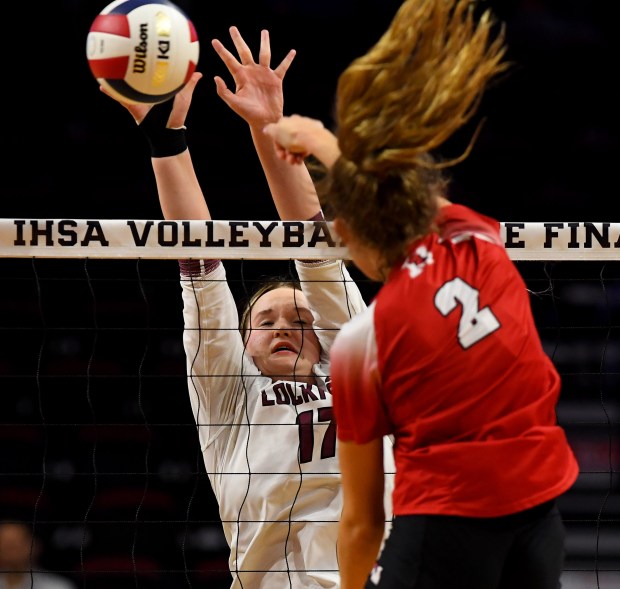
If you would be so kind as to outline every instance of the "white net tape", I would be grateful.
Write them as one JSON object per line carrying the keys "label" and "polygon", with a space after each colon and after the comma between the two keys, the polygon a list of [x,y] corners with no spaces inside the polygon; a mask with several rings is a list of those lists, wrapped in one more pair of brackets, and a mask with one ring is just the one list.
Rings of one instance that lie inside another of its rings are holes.
{"label": "white net tape", "polygon": [[[0,219],[0,257],[20,258],[27,257],[56,258],[125,258],[158,259],[201,258],[237,259],[345,259],[349,257],[345,246],[338,240],[329,221],[281,221],[115,220],[59,219]],[[600,222],[501,222],[501,231],[507,251],[513,260],[564,260],[620,260],[620,223]]]}

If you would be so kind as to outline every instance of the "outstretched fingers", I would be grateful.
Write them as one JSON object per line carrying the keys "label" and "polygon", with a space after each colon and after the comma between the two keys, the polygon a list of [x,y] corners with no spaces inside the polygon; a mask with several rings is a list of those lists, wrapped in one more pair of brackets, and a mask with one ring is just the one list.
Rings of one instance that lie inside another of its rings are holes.
{"label": "outstretched fingers", "polygon": [[217,39],[213,39],[211,43],[214,49],[218,55],[222,60],[226,66],[231,75],[234,77],[236,73],[242,66],[242,65],[232,53]]}
{"label": "outstretched fingers", "polygon": [[224,80],[219,76],[214,76],[214,81],[216,85],[216,91],[219,96],[224,100],[226,104],[231,105],[231,101],[234,97],[234,93],[228,88]]}
{"label": "outstretched fingers", "polygon": [[268,30],[262,29],[261,32],[261,38],[259,54],[259,64],[266,67],[270,67],[271,56],[270,39]]}
{"label": "outstretched fingers", "polygon": [[273,70],[276,75],[281,79],[283,79],[291,64],[296,55],[296,50],[292,48],[279,65]]}
{"label": "outstretched fingers", "polygon": [[167,126],[170,128],[178,128],[183,127],[191,104],[193,93],[197,83],[202,77],[202,73],[194,72],[184,87],[175,95],[172,109],[169,117]]}
{"label": "outstretched fingers", "polygon": [[[259,65],[269,68],[272,54],[270,44],[270,38],[268,30],[264,29],[261,32],[261,41],[259,55]],[[272,71],[281,79],[283,79],[291,64],[297,52],[293,49],[289,51],[289,52],[278,66]]]}
{"label": "outstretched fingers", "polygon": [[[229,30],[231,37],[236,48],[241,62],[241,64],[245,65],[249,63],[254,63],[254,59],[251,51],[249,47],[241,35],[239,31],[236,26],[231,26]],[[261,46],[262,44],[262,38],[261,40]]]}

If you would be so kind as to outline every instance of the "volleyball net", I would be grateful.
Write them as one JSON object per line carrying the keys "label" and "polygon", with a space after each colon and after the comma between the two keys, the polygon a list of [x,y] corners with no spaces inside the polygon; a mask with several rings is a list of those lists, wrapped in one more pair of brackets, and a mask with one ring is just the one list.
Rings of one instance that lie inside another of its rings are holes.
{"label": "volleyball net", "polygon": [[[93,588],[114,583],[118,587],[208,586],[212,589],[229,588],[228,553],[216,505],[204,467],[188,397],[178,259],[224,259],[232,292],[240,301],[262,277],[294,272],[293,259],[345,259],[349,256],[327,222],[38,219],[0,219],[0,440],[0,520],[28,521],[42,542],[41,566],[68,576]],[[559,504],[568,531],[566,573],[565,587],[611,588],[620,570],[620,224],[579,222],[503,222],[500,227],[506,248],[525,280],[543,345],[562,375],[563,389],[557,413],[580,463],[580,477]],[[351,270],[368,300],[378,287]]]}
{"label": "volleyball net", "polygon": [[[346,247],[339,241],[327,221],[254,221],[140,220],[0,219],[0,256],[13,258],[32,257],[55,258],[127,258],[151,259],[208,258],[257,260],[272,259],[347,259]],[[559,261],[600,260],[618,260],[620,256],[620,223],[566,222],[505,222],[500,224],[505,246],[512,260]]]}

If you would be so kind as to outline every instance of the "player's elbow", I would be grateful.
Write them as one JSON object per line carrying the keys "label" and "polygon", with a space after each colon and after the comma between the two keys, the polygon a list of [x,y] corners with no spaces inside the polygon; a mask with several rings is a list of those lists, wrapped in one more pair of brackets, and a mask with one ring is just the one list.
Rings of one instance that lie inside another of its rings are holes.
{"label": "player's elbow", "polygon": [[341,533],[347,536],[351,542],[357,545],[371,545],[380,543],[383,537],[385,528],[385,516],[382,510],[366,511],[358,514],[348,513],[343,513],[340,524],[340,529]]}

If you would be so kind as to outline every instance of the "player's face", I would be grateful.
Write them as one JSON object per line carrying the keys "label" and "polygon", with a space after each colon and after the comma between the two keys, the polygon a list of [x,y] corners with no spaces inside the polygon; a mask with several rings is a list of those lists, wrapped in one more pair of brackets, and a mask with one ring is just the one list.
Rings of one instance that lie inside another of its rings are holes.
{"label": "player's face", "polygon": [[247,341],[247,350],[263,375],[270,376],[275,380],[282,379],[287,380],[294,379],[305,382],[310,382],[314,380],[312,368],[319,361],[320,353],[320,344],[312,327],[313,317],[304,294],[300,291],[292,288],[282,287],[267,292],[254,303],[250,317],[249,334]]}

